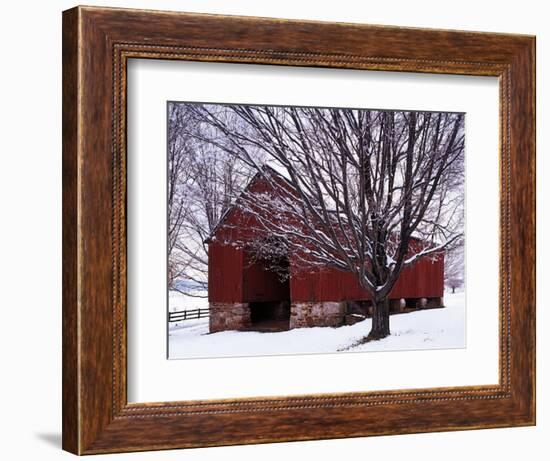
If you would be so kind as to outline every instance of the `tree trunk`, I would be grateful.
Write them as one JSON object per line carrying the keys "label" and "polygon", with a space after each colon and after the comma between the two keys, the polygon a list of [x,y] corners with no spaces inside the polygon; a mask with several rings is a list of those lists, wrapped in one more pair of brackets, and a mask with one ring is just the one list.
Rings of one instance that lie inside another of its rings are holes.
{"label": "tree trunk", "polygon": [[455,292],[455,288],[453,285],[452,290],[453,295]]}
{"label": "tree trunk", "polygon": [[367,338],[369,340],[378,340],[386,337],[390,335],[389,320],[389,298],[386,296],[385,298],[378,300],[373,300],[373,306],[372,327],[370,332]]}

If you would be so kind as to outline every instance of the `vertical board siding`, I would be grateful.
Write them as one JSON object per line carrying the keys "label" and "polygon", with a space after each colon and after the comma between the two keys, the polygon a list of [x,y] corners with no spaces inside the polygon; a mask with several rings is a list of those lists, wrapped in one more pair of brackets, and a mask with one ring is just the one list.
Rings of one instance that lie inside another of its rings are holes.
{"label": "vertical board siding", "polygon": [[242,302],[243,298],[243,250],[231,246],[214,243],[209,243],[209,272],[208,276],[209,286],[208,296],[209,302]]}

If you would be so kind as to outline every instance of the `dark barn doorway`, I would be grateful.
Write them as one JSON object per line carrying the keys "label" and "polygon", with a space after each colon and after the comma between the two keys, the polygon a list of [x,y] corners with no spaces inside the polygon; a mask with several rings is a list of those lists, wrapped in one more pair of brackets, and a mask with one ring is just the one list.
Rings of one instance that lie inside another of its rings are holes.
{"label": "dark barn doorway", "polygon": [[290,319],[290,292],[289,261],[287,256],[279,254],[276,258],[272,256],[268,258],[255,256],[248,265],[245,274],[246,297],[249,303],[251,319],[250,331],[283,331],[289,329]]}
{"label": "dark barn doorway", "polygon": [[258,302],[250,303],[251,321],[251,329],[255,331],[272,331],[284,331],[289,329],[290,317],[290,301],[286,300],[284,301]]}

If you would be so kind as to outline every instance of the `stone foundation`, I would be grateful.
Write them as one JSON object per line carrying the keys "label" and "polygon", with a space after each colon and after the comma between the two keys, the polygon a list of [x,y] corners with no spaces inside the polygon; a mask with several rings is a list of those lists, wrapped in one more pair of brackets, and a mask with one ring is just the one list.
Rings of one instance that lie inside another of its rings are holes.
{"label": "stone foundation", "polygon": [[[338,302],[323,301],[325,302],[293,302],[290,306],[290,315],[289,328],[320,327],[336,327],[355,323],[361,319],[372,316],[372,305],[370,301],[356,302],[358,301]],[[252,327],[251,311],[249,303],[224,303],[210,302],[209,329],[210,333],[229,330],[246,330]],[[442,296],[435,298],[428,298],[406,299],[390,299],[390,313],[399,313],[416,309],[424,309],[445,307]],[[288,311],[288,302],[283,302],[274,307],[274,317],[278,319],[279,315],[275,315],[280,310],[280,317]]]}
{"label": "stone foundation", "polygon": [[251,318],[249,304],[247,303],[226,303],[210,302],[209,305],[210,312],[209,319],[209,332],[212,333],[229,330],[242,330],[251,327]]}
{"label": "stone foundation", "polygon": [[344,318],[346,314],[346,302],[328,302],[294,302],[291,304],[290,321],[290,329],[308,327],[327,327],[325,326],[336,327],[344,324]]}

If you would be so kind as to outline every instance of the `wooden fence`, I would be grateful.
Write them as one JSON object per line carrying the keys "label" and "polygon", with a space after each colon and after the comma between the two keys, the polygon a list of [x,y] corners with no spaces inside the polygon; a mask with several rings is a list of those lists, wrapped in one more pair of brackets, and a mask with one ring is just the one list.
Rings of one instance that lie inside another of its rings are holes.
{"label": "wooden fence", "polygon": [[183,321],[193,319],[198,319],[202,318],[209,317],[209,309],[203,309],[199,308],[195,309],[179,311],[169,312],[169,317],[168,322],[174,322]]}

